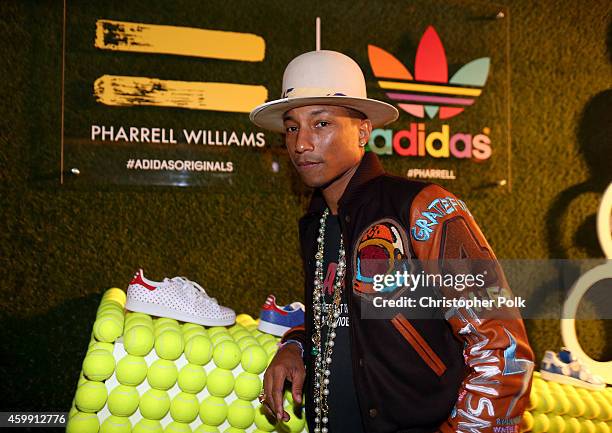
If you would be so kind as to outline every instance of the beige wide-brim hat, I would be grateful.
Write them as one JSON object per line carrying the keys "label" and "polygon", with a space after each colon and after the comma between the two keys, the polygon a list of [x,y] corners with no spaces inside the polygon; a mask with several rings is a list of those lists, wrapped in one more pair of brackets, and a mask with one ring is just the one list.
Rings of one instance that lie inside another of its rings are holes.
{"label": "beige wide-brim hat", "polygon": [[282,98],[265,103],[252,110],[250,114],[250,120],[258,126],[272,131],[284,133],[283,116],[286,112],[294,108],[309,105],[335,105],[351,108],[365,114],[375,128],[383,126],[396,120],[399,115],[398,110],[393,106],[384,102],[367,98],[365,79],[362,71],[357,63],[349,57],[341,53],[327,50],[320,50],[305,53],[293,59],[288,65],[283,75]]}

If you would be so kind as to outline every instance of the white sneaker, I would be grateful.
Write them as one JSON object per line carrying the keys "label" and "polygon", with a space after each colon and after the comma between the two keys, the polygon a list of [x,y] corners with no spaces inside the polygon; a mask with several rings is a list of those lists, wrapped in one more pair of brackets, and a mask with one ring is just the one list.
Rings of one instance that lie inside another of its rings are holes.
{"label": "white sneaker", "polygon": [[540,372],[542,378],[549,381],[553,381],[594,390],[599,390],[604,389],[606,385],[602,378],[591,373],[586,366],[581,363],[568,349],[562,348],[558,354],[552,351],[547,350],[542,360]]}
{"label": "white sneaker", "polygon": [[160,317],[172,318],[180,321],[200,324],[206,326],[228,326],[234,324],[236,316],[232,309],[219,305],[216,299],[210,297],[200,285],[183,277],[166,278],[161,282],[150,281],[144,277],[142,269],[139,269],[130,283],[127,290],[127,298],[125,308],[131,311],[144,313]]}

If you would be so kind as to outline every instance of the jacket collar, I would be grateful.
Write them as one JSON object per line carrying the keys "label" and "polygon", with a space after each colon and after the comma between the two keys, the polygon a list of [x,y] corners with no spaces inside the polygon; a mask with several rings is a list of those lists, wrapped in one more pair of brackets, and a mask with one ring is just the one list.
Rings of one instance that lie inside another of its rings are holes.
{"label": "jacket collar", "polygon": [[[338,203],[340,208],[351,202],[354,198],[358,196],[356,193],[362,185],[379,176],[385,173],[383,168],[376,154],[372,152],[366,152],[362,158],[356,171],[350,180],[345,190]],[[309,205],[308,214],[313,213],[320,214],[327,206],[321,190],[317,188],[313,194]]]}

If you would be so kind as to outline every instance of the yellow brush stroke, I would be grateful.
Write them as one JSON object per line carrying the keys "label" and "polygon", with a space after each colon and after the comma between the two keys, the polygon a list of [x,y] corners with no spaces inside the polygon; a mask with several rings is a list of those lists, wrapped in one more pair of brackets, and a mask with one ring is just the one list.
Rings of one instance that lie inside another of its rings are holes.
{"label": "yellow brush stroke", "polygon": [[201,110],[208,110],[249,113],[256,106],[265,102],[268,95],[267,89],[263,86],[225,83],[174,81],[143,77],[103,75],[94,82],[94,95],[99,103],[112,106],[137,106],[141,105],[165,107],[174,107]]}
{"label": "yellow brush stroke", "polygon": [[175,26],[159,25],[107,20],[96,20],[96,30],[95,47],[107,50],[154,53],[245,61],[263,61],[265,54],[265,40],[260,36],[253,34]]}
{"label": "yellow brush stroke", "polygon": [[384,89],[401,90],[414,91],[455,95],[478,96],[481,94],[482,90],[476,89],[460,88],[436,85],[430,85],[406,83],[401,82],[379,81],[379,85]]}

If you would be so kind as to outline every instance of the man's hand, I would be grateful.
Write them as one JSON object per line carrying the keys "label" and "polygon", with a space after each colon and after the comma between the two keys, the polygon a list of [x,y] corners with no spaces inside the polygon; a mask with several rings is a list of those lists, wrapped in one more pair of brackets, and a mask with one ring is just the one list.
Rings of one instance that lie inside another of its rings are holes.
{"label": "man's hand", "polygon": [[264,374],[264,391],[265,397],[264,404],[279,421],[288,421],[290,417],[283,407],[283,391],[285,380],[292,382],[292,393],[293,399],[297,404],[301,404],[302,393],[305,376],[305,367],[301,355],[301,351],[298,345],[294,344],[288,344],[279,350]]}

